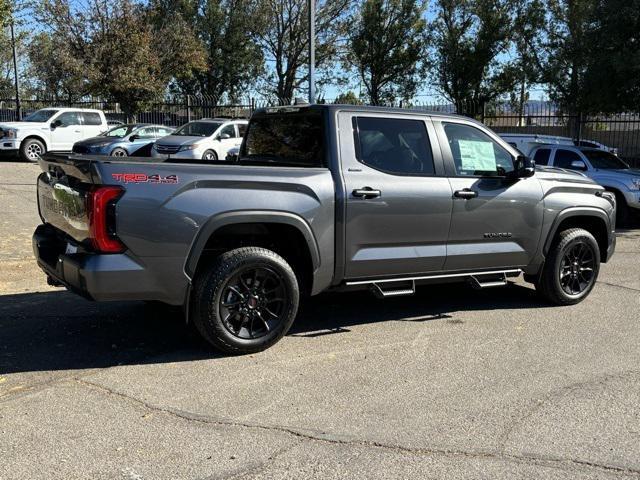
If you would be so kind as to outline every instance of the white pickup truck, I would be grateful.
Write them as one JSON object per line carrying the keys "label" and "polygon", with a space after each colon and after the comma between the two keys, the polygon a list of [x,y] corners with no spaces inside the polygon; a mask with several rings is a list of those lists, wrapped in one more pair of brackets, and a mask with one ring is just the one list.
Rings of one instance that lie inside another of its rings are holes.
{"label": "white pickup truck", "polygon": [[101,110],[68,108],[46,108],[37,111],[25,117],[23,121],[0,123],[0,152],[18,152],[23,160],[34,162],[43,154],[48,151],[70,152],[74,143],[87,138],[94,137],[105,131],[109,128],[104,114]]}

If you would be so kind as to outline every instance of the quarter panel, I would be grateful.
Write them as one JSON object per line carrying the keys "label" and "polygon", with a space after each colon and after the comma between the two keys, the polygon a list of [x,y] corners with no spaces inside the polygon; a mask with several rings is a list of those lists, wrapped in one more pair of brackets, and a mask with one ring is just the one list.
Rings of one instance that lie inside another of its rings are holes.
{"label": "quarter panel", "polygon": [[[170,278],[187,280],[185,262],[200,231],[214,217],[224,212],[263,211],[295,215],[308,225],[317,244],[319,263],[314,280],[314,289],[328,285],[333,275],[334,241],[334,189],[332,177],[328,169],[265,167],[248,167],[236,165],[224,165],[216,166],[162,163],[109,161],[99,163],[96,168],[102,184],[122,184],[127,190],[118,203],[116,223],[118,235],[129,249],[131,255],[142,259],[149,268],[154,269],[156,264],[163,263],[162,274],[167,278],[167,262],[172,264]],[[142,173],[165,178],[170,175],[177,175],[177,183],[119,183],[112,175],[120,173]]]}

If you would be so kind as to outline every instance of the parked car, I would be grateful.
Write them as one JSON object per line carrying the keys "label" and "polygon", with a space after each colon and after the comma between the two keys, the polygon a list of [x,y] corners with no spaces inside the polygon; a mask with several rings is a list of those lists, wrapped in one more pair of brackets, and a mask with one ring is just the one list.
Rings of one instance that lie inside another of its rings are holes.
{"label": "parked car", "polygon": [[622,160],[613,154],[597,148],[553,145],[546,145],[535,148],[531,153],[537,165],[547,165],[580,172],[591,178],[607,190],[615,194],[617,205],[617,223],[622,226],[627,224],[631,213],[640,213],[640,170],[631,168]]}
{"label": "parked car", "polygon": [[[129,124],[125,125],[117,126],[98,136],[77,142],[73,146],[72,153],[99,155],[105,155],[123,157],[139,154],[147,147],[149,147],[158,139],[171,134],[175,129],[161,125],[141,124]],[[146,151],[143,155],[148,156],[151,151]]]}
{"label": "parked car", "polygon": [[601,262],[607,262],[615,250],[615,196],[580,173],[550,168],[533,169],[533,163],[482,124],[465,117],[389,108],[336,105],[313,105],[256,110],[251,119],[236,163],[182,165],[179,161],[144,162],[47,155],[37,182],[39,211],[44,223],[36,229],[33,239],[37,262],[53,282],[95,300],[154,300],[184,307],[187,317],[211,345],[231,353],[256,352],[276,343],[292,326],[302,294],[315,295],[328,290],[369,289],[382,298],[413,294],[418,283],[466,281],[479,289],[507,285],[507,278],[523,273],[547,301],[560,305],[578,304],[594,289]]}
{"label": "parked car", "polygon": [[123,125],[125,124],[125,122],[118,120],[113,119],[109,119],[107,120],[107,124],[109,127],[113,127]]}
{"label": "parked car", "polygon": [[248,122],[244,120],[212,119],[204,119],[190,122],[177,129],[173,134],[156,142],[152,150],[152,157],[168,157],[179,159],[213,161],[226,158],[229,149],[241,144]]}
{"label": "parked car", "polygon": [[584,140],[576,141],[568,137],[532,134],[522,134],[500,133],[499,135],[512,146],[516,148],[524,154],[530,156],[532,151],[537,147],[541,145],[555,145],[591,147],[617,154],[617,149],[605,145],[591,140]]}
{"label": "parked car", "polygon": [[70,152],[74,143],[80,140],[96,136],[107,129],[107,123],[103,112],[98,110],[65,108],[45,108],[37,111],[25,117],[23,121],[0,123],[0,151],[18,152],[23,160],[35,162],[47,151],[61,151]]}

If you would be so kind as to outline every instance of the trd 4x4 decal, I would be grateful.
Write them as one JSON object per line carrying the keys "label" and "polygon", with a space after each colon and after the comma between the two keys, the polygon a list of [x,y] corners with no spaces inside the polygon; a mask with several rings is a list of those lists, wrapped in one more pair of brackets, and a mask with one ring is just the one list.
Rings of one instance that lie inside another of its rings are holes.
{"label": "trd 4x4 decal", "polygon": [[179,180],[177,175],[161,176],[157,174],[149,175],[142,173],[113,173],[112,176],[114,180],[125,183],[141,183],[164,184],[177,184]]}

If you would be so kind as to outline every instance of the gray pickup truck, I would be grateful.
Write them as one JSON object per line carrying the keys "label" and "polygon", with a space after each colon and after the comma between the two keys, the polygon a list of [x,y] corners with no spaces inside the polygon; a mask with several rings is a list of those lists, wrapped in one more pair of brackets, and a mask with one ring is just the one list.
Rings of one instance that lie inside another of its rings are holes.
{"label": "gray pickup truck", "polygon": [[179,163],[175,160],[46,155],[40,162],[43,172],[38,179],[39,211],[43,222],[32,236],[36,259],[51,281],[94,300],[148,300],[183,306],[187,318],[213,346],[230,353],[256,352],[274,344],[287,332],[296,316],[300,298],[330,290],[370,289],[381,298],[415,293],[416,284],[465,281],[480,289],[504,285],[508,278],[523,274],[549,302],[562,305],[575,304],[587,296],[595,284],[600,265],[612,256],[615,245],[615,197],[582,174],[556,168],[539,168],[483,125],[465,117],[385,108],[331,105],[266,108],[253,114],[236,162]]}

